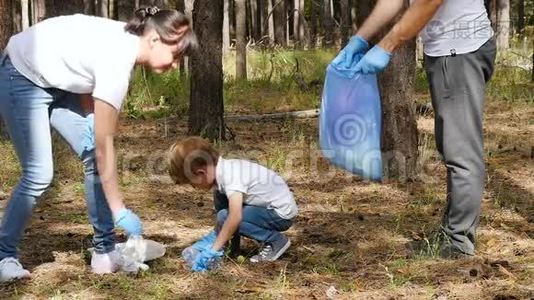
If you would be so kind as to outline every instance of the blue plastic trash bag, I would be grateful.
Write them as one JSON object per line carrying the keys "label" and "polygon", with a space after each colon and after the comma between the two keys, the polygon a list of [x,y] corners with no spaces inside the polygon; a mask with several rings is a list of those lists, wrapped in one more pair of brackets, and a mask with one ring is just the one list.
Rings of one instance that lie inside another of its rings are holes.
{"label": "blue plastic trash bag", "polygon": [[381,181],[382,175],[382,163],[380,147],[381,131],[381,104],[376,75],[369,75],[355,74],[348,69],[341,70],[329,64],[327,71],[324,87],[320,115],[320,144],[323,155],[333,164],[368,180]]}

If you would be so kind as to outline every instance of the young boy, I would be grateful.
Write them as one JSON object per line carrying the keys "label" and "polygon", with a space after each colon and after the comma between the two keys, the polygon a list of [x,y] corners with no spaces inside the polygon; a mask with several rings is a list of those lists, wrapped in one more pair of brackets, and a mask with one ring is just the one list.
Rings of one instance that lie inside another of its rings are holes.
{"label": "young boy", "polygon": [[196,188],[215,191],[214,202],[217,213],[217,223],[214,230],[192,246],[200,252],[192,266],[193,271],[203,271],[207,270],[211,262],[221,258],[223,254],[223,248],[235,233],[256,240],[264,245],[263,249],[256,255],[251,258],[251,262],[273,261],[279,258],[290,246],[290,241],[282,232],[287,230],[292,224],[298,210],[292,194],[284,180],[273,171],[255,163],[248,161],[236,159],[225,159],[205,140],[198,137],[191,137],[176,142],[170,149],[168,155],[170,176],[176,184],[189,184]]}

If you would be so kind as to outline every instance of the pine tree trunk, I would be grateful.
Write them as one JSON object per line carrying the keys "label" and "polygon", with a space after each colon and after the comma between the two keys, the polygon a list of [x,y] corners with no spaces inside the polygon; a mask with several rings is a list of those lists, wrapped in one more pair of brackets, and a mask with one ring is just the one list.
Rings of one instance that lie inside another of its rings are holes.
{"label": "pine tree trunk", "polygon": [[[251,35],[252,39],[256,42],[260,40],[261,38],[260,19],[260,15],[258,7],[258,0],[250,0],[250,6],[249,4],[250,9],[251,19],[251,26],[252,30]],[[262,0],[260,0],[261,3]]]}
{"label": "pine tree trunk", "polygon": [[285,4],[285,0],[274,0],[273,6],[274,12],[274,42],[279,45],[283,46],[287,46],[285,35],[286,31],[286,21]]}
{"label": "pine tree trunk", "polygon": [[[191,21],[194,27],[193,13],[194,5],[195,0],[184,0],[184,13]],[[189,73],[190,69],[190,57],[184,57],[183,60],[183,72],[180,74],[186,75]]]}
{"label": "pine tree trunk", "polygon": [[315,1],[311,1],[310,6],[310,27],[309,31],[310,31],[308,44],[308,48],[311,49],[315,48],[317,44],[318,32],[318,14],[319,8],[316,2]]}
{"label": "pine tree trunk", "polygon": [[193,17],[193,26],[198,38],[199,44],[199,50],[192,55],[191,60],[191,87],[189,117],[189,133],[195,135],[200,135],[213,140],[223,140],[226,138],[225,133],[223,97],[222,43],[223,9],[223,1],[196,0],[194,4]]}
{"label": "pine tree trunk", "polygon": [[351,10],[350,1],[348,0],[340,0],[341,24],[341,39],[342,47],[346,44],[348,40],[352,35],[352,31]]}
{"label": "pine tree trunk", "polygon": [[247,79],[246,60],[246,0],[235,0],[236,6],[236,79]]}
{"label": "pine tree trunk", "polygon": [[[22,12],[22,8],[21,10],[23,3],[20,1],[15,1],[11,0],[11,9],[13,28],[12,27],[13,33],[13,34],[17,33],[23,30],[23,26],[22,17],[23,19]],[[26,10],[26,18],[28,17],[28,13]],[[27,0],[26,3],[27,5]]]}
{"label": "pine tree trunk", "polygon": [[497,47],[501,50],[505,49],[509,49],[510,21],[510,0],[497,0]]}
{"label": "pine tree trunk", "polygon": [[223,9],[224,13],[223,18],[223,55],[225,55],[229,53],[230,45],[230,34],[229,30],[230,26],[229,11],[229,0],[224,0]]}
{"label": "pine tree trunk", "polygon": [[[10,38],[13,34],[12,6],[11,0],[0,0],[0,53],[4,50]],[[0,138],[6,137],[3,121],[0,116]]]}
{"label": "pine tree trunk", "polygon": [[94,15],[96,14],[95,7],[95,1],[93,0],[84,0],[84,14],[89,15]]}
{"label": "pine tree trunk", "polygon": [[[417,172],[416,168],[418,156],[418,136],[415,109],[415,104],[413,101],[413,89],[415,76],[416,62],[416,45],[415,40],[411,40],[395,52],[387,69],[379,77],[382,104],[383,116],[382,151],[383,155],[384,178],[393,178],[402,181],[414,179]],[[409,7],[409,0],[405,0],[405,7]]]}
{"label": "pine tree trunk", "polygon": [[518,16],[517,25],[517,32],[522,35],[525,27],[525,0],[516,0],[518,1],[517,8],[517,18]]}
{"label": "pine tree trunk", "polygon": [[31,25],[35,24],[41,21],[45,18],[46,14],[46,8],[45,1],[43,0],[31,0],[31,9],[32,15],[31,19],[32,21]]}
{"label": "pine tree trunk", "polygon": [[12,6],[11,0],[0,0],[0,51],[4,49],[13,33]]}
{"label": "pine tree trunk", "polygon": [[303,0],[299,0],[299,9],[298,16],[299,14],[298,23],[298,40],[300,41],[301,47],[301,48],[304,47],[306,40],[306,35],[307,25],[304,12],[305,8],[305,1]]}
{"label": "pine tree trunk", "polygon": [[270,43],[274,43],[275,39],[274,19],[274,15],[273,6],[272,2],[276,0],[266,0],[267,4],[267,14],[268,22],[267,20],[268,26],[268,34],[270,42]]}
{"label": "pine tree trunk", "polygon": [[258,2],[258,8],[260,28],[260,32],[261,38],[262,40],[269,35],[268,24],[267,20],[268,10],[268,6],[267,2],[269,2],[270,1],[261,0],[259,1]]}
{"label": "pine tree trunk", "polygon": [[327,47],[331,47],[334,43],[334,21],[332,17],[331,4],[331,0],[323,0],[323,14],[322,16],[324,33],[323,36],[323,45]]}
{"label": "pine tree trunk", "polygon": [[109,17],[109,9],[108,11],[109,0],[98,0],[97,3],[98,15],[102,17],[107,18]]}
{"label": "pine tree trunk", "polygon": [[293,36],[294,44],[297,45],[301,40],[299,32],[300,23],[300,0],[293,0],[293,9],[292,13],[293,25]]}

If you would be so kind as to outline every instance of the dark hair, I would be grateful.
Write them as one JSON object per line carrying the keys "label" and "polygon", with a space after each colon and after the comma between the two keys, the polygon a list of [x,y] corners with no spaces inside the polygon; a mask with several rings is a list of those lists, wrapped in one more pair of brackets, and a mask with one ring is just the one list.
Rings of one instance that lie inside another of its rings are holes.
{"label": "dark hair", "polygon": [[170,44],[174,44],[178,43],[180,46],[180,53],[183,55],[187,55],[198,47],[197,39],[192,29],[190,21],[186,16],[177,10],[167,9],[160,9],[155,6],[138,8],[134,13],[134,15],[128,22],[125,27],[125,31],[135,35],[140,36],[151,30],[155,30],[158,34],[163,42]]}

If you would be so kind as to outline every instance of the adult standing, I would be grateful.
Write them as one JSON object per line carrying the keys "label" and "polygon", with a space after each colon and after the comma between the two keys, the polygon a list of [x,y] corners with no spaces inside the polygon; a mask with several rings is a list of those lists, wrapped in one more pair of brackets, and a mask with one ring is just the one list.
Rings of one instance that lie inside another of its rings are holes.
{"label": "adult standing", "polygon": [[389,63],[392,53],[405,42],[415,37],[420,31],[424,43],[425,67],[430,85],[430,89],[435,116],[435,136],[437,147],[447,168],[447,204],[442,223],[442,232],[447,237],[441,246],[441,255],[447,257],[470,256],[475,254],[475,233],[479,220],[482,195],[484,189],[485,167],[483,152],[483,112],[485,97],[485,88],[493,72],[496,49],[491,26],[483,0],[413,0],[401,19],[379,43],[368,51],[368,41],[395,17],[399,14],[404,5],[404,0],[379,0],[371,14],[348,44],[332,62],[338,66],[349,68],[364,74],[374,74],[383,71]]}
{"label": "adult standing", "polygon": [[137,215],[125,207],[119,187],[113,138],[115,134],[121,105],[127,91],[131,73],[135,65],[143,65],[158,73],[176,68],[182,56],[190,49],[196,46],[196,39],[187,17],[175,10],[160,10],[156,7],[148,7],[137,10],[134,17],[127,23],[92,16],[78,15],[64,16],[47,19],[12,37],[0,59],[0,113],[5,122],[16,152],[21,164],[22,176],[7,205],[0,229],[0,281],[6,281],[30,276],[17,259],[17,248],[36,201],[49,186],[53,176],[52,146],[50,129],[54,128],[66,141],[83,162],[85,169],[85,193],[90,221],[93,226],[95,254],[90,262],[94,273],[107,273],[117,271],[121,259],[115,249],[113,226],[122,227],[128,235],[142,235],[142,224]]}

